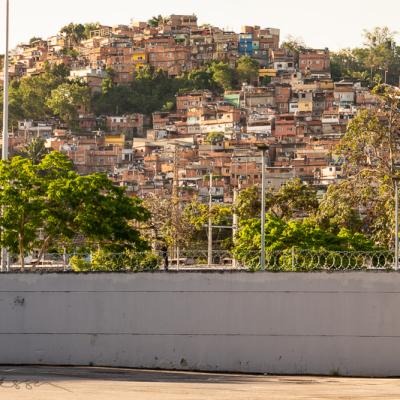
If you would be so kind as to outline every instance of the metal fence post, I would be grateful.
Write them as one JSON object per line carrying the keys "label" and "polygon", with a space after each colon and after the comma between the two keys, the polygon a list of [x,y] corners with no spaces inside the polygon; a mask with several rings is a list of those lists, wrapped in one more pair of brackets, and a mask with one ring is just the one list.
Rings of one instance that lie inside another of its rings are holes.
{"label": "metal fence post", "polygon": [[294,245],[291,250],[292,267],[292,271],[295,271],[295,250]]}
{"label": "metal fence post", "polygon": [[67,258],[66,249],[64,246],[63,251],[63,266],[65,272],[67,269]]}

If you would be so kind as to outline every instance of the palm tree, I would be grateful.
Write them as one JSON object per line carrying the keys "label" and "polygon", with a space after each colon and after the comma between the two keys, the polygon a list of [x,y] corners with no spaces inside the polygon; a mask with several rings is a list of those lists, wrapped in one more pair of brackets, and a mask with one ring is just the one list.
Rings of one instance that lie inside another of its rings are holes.
{"label": "palm tree", "polygon": [[160,15],[156,16],[153,16],[148,22],[148,24],[152,27],[157,27],[164,23],[165,21],[165,19]]}
{"label": "palm tree", "polygon": [[19,153],[19,155],[20,155],[31,160],[34,164],[39,164],[40,162],[49,151],[45,146],[45,140],[42,138],[34,138],[29,144],[25,145]]}

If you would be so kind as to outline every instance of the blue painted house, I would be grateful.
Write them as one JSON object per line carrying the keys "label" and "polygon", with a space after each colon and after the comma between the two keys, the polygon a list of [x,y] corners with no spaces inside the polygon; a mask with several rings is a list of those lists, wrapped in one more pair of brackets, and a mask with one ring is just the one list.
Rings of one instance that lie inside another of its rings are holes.
{"label": "blue painted house", "polygon": [[239,49],[238,47],[239,56],[245,56],[243,55],[253,56],[254,49],[253,42],[253,34],[251,33],[241,33],[239,36]]}

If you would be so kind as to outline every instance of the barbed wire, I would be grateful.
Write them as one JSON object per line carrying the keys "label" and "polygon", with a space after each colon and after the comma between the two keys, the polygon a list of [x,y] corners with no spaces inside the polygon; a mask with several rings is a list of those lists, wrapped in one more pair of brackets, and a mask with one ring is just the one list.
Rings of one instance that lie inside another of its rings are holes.
{"label": "barbed wire", "polygon": [[[40,260],[36,259],[33,254],[24,258],[24,270],[28,271],[39,270],[86,271],[139,271],[169,269],[235,269],[256,271],[262,269],[260,262],[261,254],[257,251],[248,251],[243,254],[228,250],[213,250],[211,258],[211,264],[208,263],[208,251],[183,249],[172,251],[160,251],[109,253],[99,251],[67,254],[63,252],[44,254]],[[266,251],[265,260],[265,271],[305,272],[320,271],[395,270],[395,265],[394,251],[352,251],[308,250],[291,248],[283,250]],[[21,264],[18,256],[11,254],[8,264],[8,268],[2,272],[21,270]]]}

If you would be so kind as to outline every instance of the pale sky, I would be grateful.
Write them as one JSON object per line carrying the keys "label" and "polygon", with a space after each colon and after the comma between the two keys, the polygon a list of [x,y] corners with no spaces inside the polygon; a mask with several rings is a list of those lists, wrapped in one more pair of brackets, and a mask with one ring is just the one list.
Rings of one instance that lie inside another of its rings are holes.
{"label": "pale sky", "polygon": [[[333,50],[341,48],[358,46],[362,44],[362,31],[377,26],[387,26],[395,31],[400,31],[400,0],[333,0],[329,1],[319,0],[281,0],[275,1],[257,0],[137,0],[11,0],[11,46],[27,41],[34,36],[47,37],[54,34],[64,25],[70,22],[99,22],[106,25],[129,24],[130,20],[148,20],[152,15],[187,14],[196,13],[200,23],[210,23],[217,26],[239,32],[242,25],[259,25],[263,27],[271,27],[280,28],[282,40],[290,34],[303,39],[307,45],[318,48],[327,47]],[[5,0],[0,0],[0,52],[4,51],[4,16]]]}

